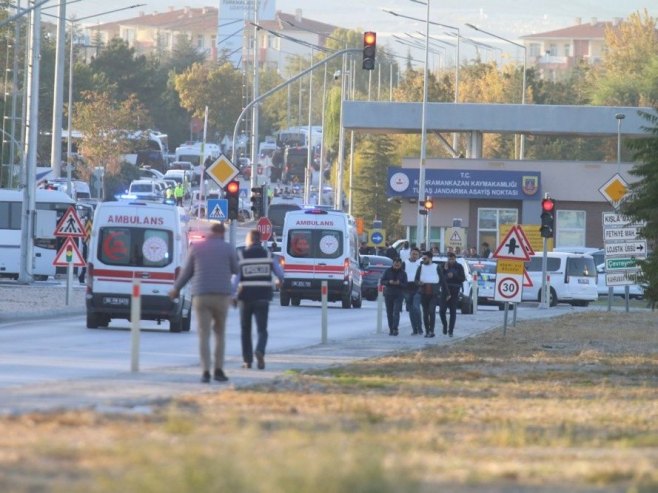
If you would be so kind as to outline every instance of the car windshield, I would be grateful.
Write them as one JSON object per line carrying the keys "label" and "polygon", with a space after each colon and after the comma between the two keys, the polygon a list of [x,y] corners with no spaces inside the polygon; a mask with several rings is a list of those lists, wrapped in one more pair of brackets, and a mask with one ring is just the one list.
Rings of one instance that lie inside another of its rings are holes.
{"label": "car windshield", "polygon": [[133,184],[130,189],[131,192],[136,193],[144,192],[149,193],[153,191],[153,186],[150,184]]}
{"label": "car windshield", "polygon": [[496,264],[487,262],[488,263],[476,262],[469,262],[469,265],[472,271],[478,272],[482,274],[496,274]]}

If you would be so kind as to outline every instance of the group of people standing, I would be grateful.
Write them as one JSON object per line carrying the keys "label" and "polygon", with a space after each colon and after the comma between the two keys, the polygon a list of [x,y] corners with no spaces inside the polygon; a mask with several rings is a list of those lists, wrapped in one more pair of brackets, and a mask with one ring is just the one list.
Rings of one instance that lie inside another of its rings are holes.
{"label": "group of people standing", "polygon": [[447,261],[442,265],[432,262],[433,254],[430,250],[422,253],[418,248],[411,248],[408,258],[403,259],[399,257],[394,260],[392,266],[384,272],[381,282],[384,287],[384,297],[390,336],[397,336],[399,332],[400,313],[404,301],[408,312],[412,329],[411,335],[423,335],[428,338],[435,337],[436,309],[438,303],[443,334],[452,337],[454,332],[459,295],[465,276],[464,268],[457,262],[455,253],[451,252],[447,253]]}

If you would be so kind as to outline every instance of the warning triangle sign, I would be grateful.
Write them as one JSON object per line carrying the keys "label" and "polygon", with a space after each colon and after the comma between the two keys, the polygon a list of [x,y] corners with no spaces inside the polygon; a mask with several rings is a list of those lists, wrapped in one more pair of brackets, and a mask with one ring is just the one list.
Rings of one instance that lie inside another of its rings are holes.
{"label": "warning triangle sign", "polygon": [[529,256],[530,255],[534,255],[535,253],[525,231],[521,225],[517,226],[518,232],[522,235],[524,243],[524,245]]}
{"label": "warning triangle sign", "polygon": [[523,287],[532,287],[533,285],[533,283],[527,272],[527,271],[524,267],[524,271],[523,276],[524,274],[523,281]]}
{"label": "warning triangle sign", "polygon": [[86,234],[85,229],[80,220],[76,212],[74,207],[69,207],[57,225],[54,235],[58,237],[85,237]]}
{"label": "warning triangle sign", "polygon": [[72,237],[67,237],[64,243],[58,252],[53,262],[53,266],[66,267],[69,265],[76,267],[84,267],[86,263],[77,246]]}
{"label": "warning triangle sign", "polygon": [[461,236],[460,236],[458,231],[454,230],[452,234],[450,240],[452,242],[461,242]]}
{"label": "warning triangle sign", "polygon": [[525,235],[521,232],[519,232],[519,228],[515,225],[508,232],[503,240],[492,255],[495,258],[500,259],[517,260],[528,261],[530,258],[528,251],[530,247],[526,244]]}
{"label": "warning triangle sign", "polygon": [[214,219],[225,220],[226,218],[222,209],[218,203],[211,212],[209,216],[208,215],[209,219]]}

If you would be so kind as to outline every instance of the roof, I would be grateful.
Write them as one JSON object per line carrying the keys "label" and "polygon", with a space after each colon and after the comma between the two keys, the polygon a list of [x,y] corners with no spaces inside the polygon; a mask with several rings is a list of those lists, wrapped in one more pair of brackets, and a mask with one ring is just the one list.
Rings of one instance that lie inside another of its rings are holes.
{"label": "roof", "polygon": [[94,25],[89,27],[90,29],[103,30],[108,30],[117,29],[121,26],[135,26],[150,27],[156,29],[179,30],[213,30],[217,28],[218,20],[218,9],[214,7],[210,7],[194,8],[186,7],[182,9],[175,9],[171,8],[165,12],[154,12],[150,14],[140,13],[139,16],[123,20]]}
{"label": "roof", "polygon": [[276,31],[290,31],[294,32],[303,31],[315,33],[322,36],[328,36],[339,27],[332,25],[302,17],[300,13],[299,18],[295,15],[277,11],[275,20],[263,21],[259,23],[265,28]]}
{"label": "roof", "polygon": [[579,24],[565,28],[547,32],[521,36],[521,39],[552,38],[557,39],[604,39],[604,35],[606,28],[612,28],[616,26],[613,22],[595,22],[591,23]]}

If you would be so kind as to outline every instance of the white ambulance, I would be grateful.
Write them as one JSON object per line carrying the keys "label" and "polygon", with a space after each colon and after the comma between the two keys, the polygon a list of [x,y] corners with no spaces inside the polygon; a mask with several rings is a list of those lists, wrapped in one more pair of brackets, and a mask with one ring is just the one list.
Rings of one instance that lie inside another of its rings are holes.
{"label": "white ambulance", "polygon": [[95,212],[88,253],[86,304],[88,329],[108,325],[112,319],[130,319],[131,311],[130,306],[134,279],[139,279],[141,286],[141,320],[168,321],[171,332],[190,331],[191,296],[187,287],[182,290],[178,299],[171,301],[168,294],[186,256],[188,245],[188,228],[189,218],[182,207],[145,201],[118,201],[100,203]]}
{"label": "white ambulance", "polygon": [[316,207],[287,212],[284,220],[282,250],[284,266],[284,281],[280,289],[280,302],[282,306],[298,306],[302,299],[321,301],[321,281],[328,281],[328,301],[340,301],[343,308],[360,308],[362,303],[361,292],[361,275],[359,267],[358,238],[354,218],[344,212]]}

